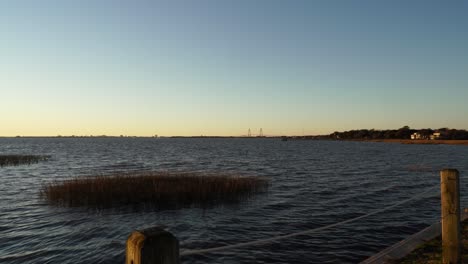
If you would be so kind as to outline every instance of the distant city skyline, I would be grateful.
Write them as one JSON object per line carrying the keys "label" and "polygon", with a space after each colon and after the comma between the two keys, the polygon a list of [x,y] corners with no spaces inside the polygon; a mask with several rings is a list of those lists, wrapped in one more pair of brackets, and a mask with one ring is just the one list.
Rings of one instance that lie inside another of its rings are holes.
{"label": "distant city skyline", "polygon": [[0,2],[0,136],[110,135],[153,136],[245,136],[249,127],[254,135],[262,128],[264,135],[316,135],[355,129],[397,129],[406,125],[412,128],[448,128],[468,129],[468,51],[467,16],[468,2],[418,1],[278,1],[217,1],[213,0],[189,1],[60,1],[56,0]]}

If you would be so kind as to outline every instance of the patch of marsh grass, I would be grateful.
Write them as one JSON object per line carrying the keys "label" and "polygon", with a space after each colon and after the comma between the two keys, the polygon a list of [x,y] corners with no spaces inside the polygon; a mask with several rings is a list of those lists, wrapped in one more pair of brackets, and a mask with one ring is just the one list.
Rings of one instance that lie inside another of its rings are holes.
{"label": "patch of marsh grass", "polygon": [[43,185],[40,195],[51,204],[72,207],[81,206],[99,209],[130,205],[137,206],[141,205],[154,207],[158,209],[169,209],[187,207],[209,207],[224,203],[236,203],[251,198],[254,194],[268,190],[269,183],[265,178],[257,177],[247,177],[228,175],[219,175],[191,173],[143,172],[99,176],[77,177],[59,182],[54,182]]}
{"label": "patch of marsh grass", "polygon": [[41,161],[47,160],[51,157],[50,156],[38,155],[0,155],[0,167],[9,166],[17,166],[25,164],[30,164],[37,163]]}

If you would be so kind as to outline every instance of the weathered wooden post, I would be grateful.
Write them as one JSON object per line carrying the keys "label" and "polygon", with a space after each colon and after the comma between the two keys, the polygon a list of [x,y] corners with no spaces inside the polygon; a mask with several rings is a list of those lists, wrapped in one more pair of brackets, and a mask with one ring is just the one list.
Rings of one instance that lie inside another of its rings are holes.
{"label": "weathered wooden post", "polygon": [[458,170],[452,169],[445,169],[440,172],[441,180],[441,206],[442,228],[442,248],[443,264],[456,264],[461,263],[461,244],[460,221],[459,175]]}
{"label": "weathered wooden post", "polygon": [[138,231],[133,231],[128,238],[126,244],[126,264],[180,264],[179,255],[179,242],[172,234],[159,227],[154,227]]}

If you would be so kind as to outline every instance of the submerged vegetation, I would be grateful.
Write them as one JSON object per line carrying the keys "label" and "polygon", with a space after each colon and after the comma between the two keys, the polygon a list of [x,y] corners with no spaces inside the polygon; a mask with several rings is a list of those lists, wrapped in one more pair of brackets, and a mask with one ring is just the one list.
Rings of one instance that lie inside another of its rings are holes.
{"label": "submerged vegetation", "polygon": [[41,161],[47,160],[51,157],[50,156],[40,155],[0,155],[0,167],[9,166],[17,166],[25,164],[30,164],[37,163]]}
{"label": "submerged vegetation", "polygon": [[227,175],[219,175],[188,173],[148,172],[144,173],[78,177],[59,182],[55,182],[43,185],[41,192],[42,197],[52,204],[72,207],[81,206],[98,209],[129,205],[134,206],[148,206],[160,209],[169,209],[195,206],[198,207],[208,207],[224,203],[236,203],[247,199],[256,193],[264,191],[268,188],[268,182],[265,178],[257,177],[246,177]]}

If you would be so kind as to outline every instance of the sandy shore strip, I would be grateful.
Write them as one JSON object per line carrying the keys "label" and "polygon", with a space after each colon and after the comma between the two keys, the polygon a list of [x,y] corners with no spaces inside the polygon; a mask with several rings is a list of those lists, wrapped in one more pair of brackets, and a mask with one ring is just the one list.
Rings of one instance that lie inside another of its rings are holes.
{"label": "sandy shore strip", "polygon": [[468,147],[468,140],[421,140],[401,139],[370,139],[368,140],[356,140],[356,141],[377,142],[391,143],[410,144],[431,144],[435,145],[438,144],[459,145],[467,145]]}

